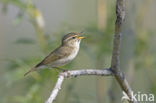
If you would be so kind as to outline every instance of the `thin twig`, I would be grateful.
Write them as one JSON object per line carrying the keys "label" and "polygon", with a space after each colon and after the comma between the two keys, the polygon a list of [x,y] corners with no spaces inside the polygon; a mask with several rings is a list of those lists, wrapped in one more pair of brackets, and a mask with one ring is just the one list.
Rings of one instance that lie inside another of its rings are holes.
{"label": "thin twig", "polygon": [[68,71],[60,73],[58,79],[54,88],[52,92],[51,93],[50,97],[48,99],[45,103],[53,103],[53,102],[58,94],[58,93],[61,88],[61,86],[64,80],[64,78],[69,77],[74,77],[81,76],[90,75],[105,76],[112,76],[113,74],[111,70],[112,69],[99,69],[101,70],[93,69],[85,69],[83,70],[76,70]]}

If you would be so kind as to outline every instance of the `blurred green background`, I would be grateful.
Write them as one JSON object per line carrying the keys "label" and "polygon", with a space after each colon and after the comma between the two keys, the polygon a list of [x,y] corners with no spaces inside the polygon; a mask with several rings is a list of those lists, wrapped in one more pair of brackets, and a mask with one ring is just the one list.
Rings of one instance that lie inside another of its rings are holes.
{"label": "blurred green background", "polygon": [[[24,78],[23,74],[36,64],[41,61],[44,57],[58,46],[60,45],[62,36],[70,32],[79,32],[84,31],[87,38],[81,42],[81,48],[79,54],[73,62],[63,67],[67,69],[99,69],[106,68],[110,66],[114,28],[115,16],[115,0],[38,0],[0,0],[0,103],[42,103],[49,97],[50,93],[54,86],[57,79],[57,71],[47,69],[32,73],[28,76]],[[128,81],[135,92],[148,93],[156,94],[156,49],[155,45],[156,41],[156,10],[156,0],[126,0],[126,16],[123,28],[121,50],[121,67],[125,74]],[[122,92],[116,81],[111,77],[103,77],[87,76],[85,77],[79,77],[66,79],[58,96],[56,99],[55,103],[121,103]]]}

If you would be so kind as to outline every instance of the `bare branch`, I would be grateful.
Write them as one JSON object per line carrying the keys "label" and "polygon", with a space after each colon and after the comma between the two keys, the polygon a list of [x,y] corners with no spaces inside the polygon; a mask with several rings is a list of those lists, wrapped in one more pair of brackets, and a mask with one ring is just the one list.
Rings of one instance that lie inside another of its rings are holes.
{"label": "bare branch", "polygon": [[52,92],[51,93],[50,97],[48,99],[45,103],[53,103],[53,102],[55,99],[58,93],[61,88],[61,86],[64,80],[64,76],[63,75],[59,75],[58,79],[54,88]]}
{"label": "bare branch", "polygon": [[125,16],[125,0],[117,0],[116,5],[116,17],[117,17],[115,25],[115,33],[114,38],[113,49],[112,58],[111,67],[114,73],[116,79],[120,85],[123,91],[127,94],[130,99],[130,103],[136,103],[138,102],[131,99],[133,99],[132,95],[132,91],[126,79],[125,78],[124,74],[121,72],[120,67],[120,51],[121,35],[121,30],[122,24],[124,20]]}
{"label": "bare branch", "polygon": [[114,74],[112,73],[111,69],[102,69],[98,70],[94,69],[86,69],[84,70],[76,70],[68,71],[60,73],[58,79],[54,88],[52,92],[51,93],[50,97],[48,99],[45,103],[53,103],[53,102],[55,99],[58,93],[61,88],[61,86],[63,82],[65,77],[74,77],[81,76],[90,75],[105,76],[110,76]]}

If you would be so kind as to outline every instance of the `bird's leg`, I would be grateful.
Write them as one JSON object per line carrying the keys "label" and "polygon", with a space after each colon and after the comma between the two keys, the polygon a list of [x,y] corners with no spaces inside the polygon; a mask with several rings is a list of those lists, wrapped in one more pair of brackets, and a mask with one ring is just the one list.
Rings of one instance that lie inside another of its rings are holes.
{"label": "bird's leg", "polygon": [[58,68],[55,67],[55,69],[54,67],[55,71],[59,73]]}
{"label": "bird's leg", "polygon": [[58,73],[59,71],[57,70],[62,70],[64,72],[68,71],[59,67],[53,67]]}
{"label": "bird's leg", "polygon": [[67,77],[69,77],[70,73],[69,74],[68,70],[63,69],[59,67],[56,67],[59,69],[63,71],[63,72],[67,72]]}
{"label": "bird's leg", "polygon": [[70,73],[69,74],[68,70],[65,70],[59,67],[55,67],[55,69],[59,74],[58,70],[62,70],[63,72],[67,72],[67,77],[69,77]]}
{"label": "bird's leg", "polygon": [[61,70],[64,72],[68,71],[59,67],[56,67],[56,69]]}

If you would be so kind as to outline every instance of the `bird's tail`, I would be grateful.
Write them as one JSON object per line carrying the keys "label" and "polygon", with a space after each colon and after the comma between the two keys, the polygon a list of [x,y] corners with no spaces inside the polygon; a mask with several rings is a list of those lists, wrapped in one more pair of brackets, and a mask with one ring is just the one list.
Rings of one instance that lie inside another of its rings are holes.
{"label": "bird's tail", "polygon": [[38,68],[35,67],[29,70],[29,71],[24,74],[24,76],[25,76],[34,71]]}

